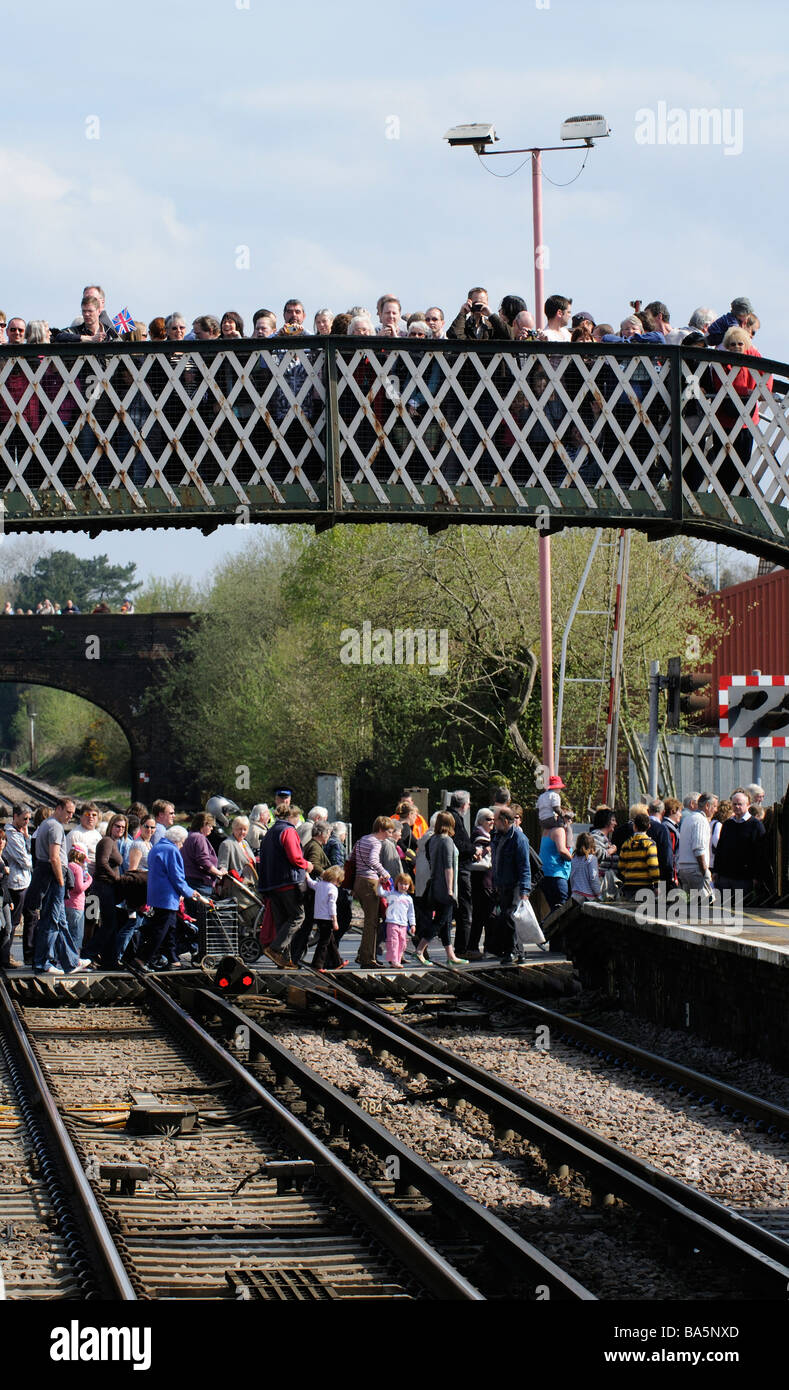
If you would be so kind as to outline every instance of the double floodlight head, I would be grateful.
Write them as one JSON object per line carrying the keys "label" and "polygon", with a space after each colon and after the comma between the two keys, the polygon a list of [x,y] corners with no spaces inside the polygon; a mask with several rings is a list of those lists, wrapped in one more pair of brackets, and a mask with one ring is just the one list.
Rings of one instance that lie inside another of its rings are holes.
{"label": "double floodlight head", "polygon": [[498,140],[494,126],[488,123],[471,123],[450,128],[443,137],[451,147],[470,146],[479,154],[483,153],[487,145]]}
{"label": "double floodlight head", "polygon": [[[479,156],[486,153],[524,153],[520,150],[496,152],[486,148],[499,140],[493,125],[488,123],[471,123],[450,128],[443,137],[451,147],[472,147]],[[562,123],[560,130],[560,139],[564,142],[584,142],[590,147],[596,139],[607,137],[612,133],[605,117],[601,115],[582,115],[569,118]]]}

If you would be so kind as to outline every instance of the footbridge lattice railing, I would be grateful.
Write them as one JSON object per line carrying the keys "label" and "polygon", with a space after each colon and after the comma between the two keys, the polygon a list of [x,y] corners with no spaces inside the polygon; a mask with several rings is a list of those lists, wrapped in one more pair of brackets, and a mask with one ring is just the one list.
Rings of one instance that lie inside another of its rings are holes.
{"label": "footbridge lattice railing", "polygon": [[657,536],[683,532],[723,541],[785,564],[789,553],[789,367],[781,363],[694,347],[432,341],[307,337],[156,344],[81,344],[0,348],[0,502],[5,530],[109,528],[159,524],[212,528],[224,521],[413,521],[436,527],[455,521],[535,524],[548,531],[571,525],[635,526]]}

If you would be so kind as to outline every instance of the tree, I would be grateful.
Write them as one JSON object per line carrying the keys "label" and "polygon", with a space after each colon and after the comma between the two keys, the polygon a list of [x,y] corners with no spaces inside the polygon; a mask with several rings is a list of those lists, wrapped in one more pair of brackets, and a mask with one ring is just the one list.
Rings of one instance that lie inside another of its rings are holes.
{"label": "tree", "polygon": [[[533,793],[540,754],[538,566],[536,533],[529,527],[452,527],[435,537],[411,525],[346,526],[315,535],[306,527],[269,532],[217,571],[200,632],[188,640],[191,663],[171,666],[164,697],[186,712],[180,731],[183,765],[210,789],[247,790],[235,779],[247,776],[248,800],[266,798],[273,783],[283,777],[300,789],[312,785],[318,769],[340,773],[348,781],[361,762],[387,802],[393,789],[415,782],[438,787],[459,779],[487,795],[490,780],[507,780],[522,799]],[[648,663],[685,650],[690,633],[698,638],[701,658],[711,632],[689,576],[691,549],[653,545],[634,533],[626,646],[629,706],[636,728],[646,727]],[[598,717],[605,630],[610,609],[611,553],[596,558],[584,607],[572,632],[569,673],[597,683],[572,687],[579,693],[567,714],[584,736],[564,737],[570,743],[599,742],[584,734]],[[426,630],[446,636],[447,665],[442,675],[421,665],[342,661],[343,634],[367,625],[370,630]],[[560,633],[588,556],[590,534],[572,529],[554,540],[554,626]],[[572,780],[572,796],[585,799],[599,775],[601,758],[587,758]]]}
{"label": "tree", "polygon": [[108,777],[121,785],[128,780],[130,754],[127,740],[120,727],[110,715],[92,703],[70,692],[43,686],[15,686],[17,706],[9,725],[9,744],[16,760],[24,761],[27,756],[29,733],[29,711],[36,711],[36,736],[39,763],[56,758],[58,767],[93,776]]}
{"label": "tree", "polygon": [[135,599],[135,612],[142,613],[185,612],[200,610],[205,606],[206,596],[204,588],[194,582],[190,575],[176,574],[168,577],[148,576],[142,589]]}
{"label": "tree", "polygon": [[28,573],[34,564],[51,551],[51,543],[48,538],[39,534],[7,536],[0,533],[0,600],[4,604],[9,598],[15,607],[20,606],[17,599],[17,576]]}
{"label": "tree", "polygon": [[70,598],[81,611],[90,610],[95,603],[103,602],[118,608],[124,599],[141,587],[141,581],[136,580],[134,562],[124,566],[111,565],[107,554],[84,560],[67,551],[55,551],[37,559],[29,572],[20,571],[15,574],[16,605],[33,611],[39,602],[46,598],[62,607]]}

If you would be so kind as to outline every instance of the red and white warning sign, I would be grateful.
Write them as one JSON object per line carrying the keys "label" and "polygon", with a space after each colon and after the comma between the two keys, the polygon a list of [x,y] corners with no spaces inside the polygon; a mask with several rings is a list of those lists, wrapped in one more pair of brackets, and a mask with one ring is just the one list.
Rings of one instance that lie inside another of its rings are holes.
{"label": "red and white warning sign", "polygon": [[742,676],[736,675],[721,677],[719,692],[719,721],[720,743],[723,748],[741,745],[752,747],[789,747],[789,675],[772,676],[763,674]]}

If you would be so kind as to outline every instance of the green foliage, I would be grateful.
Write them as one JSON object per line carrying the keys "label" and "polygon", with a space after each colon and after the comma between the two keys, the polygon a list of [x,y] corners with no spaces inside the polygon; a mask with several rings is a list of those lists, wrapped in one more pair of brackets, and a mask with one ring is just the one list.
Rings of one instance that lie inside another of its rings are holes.
{"label": "green foliage", "polygon": [[[191,663],[171,666],[163,696],[185,712],[178,735],[184,767],[208,790],[243,791],[247,801],[269,798],[274,784],[282,778],[309,794],[317,771],[339,772],[348,784],[360,764],[388,801],[406,784],[440,787],[462,779],[482,798],[493,781],[506,780],[522,800],[533,793],[535,769],[541,761],[537,536],[528,528],[454,527],[432,538],[416,526],[343,527],[315,535],[307,528],[269,530],[216,573],[199,635],[187,639]],[[694,551],[689,545],[655,546],[633,533],[626,634],[626,683],[634,726],[646,726],[648,661],[683,653],[693,637],[702,656],[715,637],[709,618],[696,604],[698,589],[689,578]],[[569,673],[598,683],[568,687],[564,743],[603,743],[607,694],[604,636],[612,614],[615,547],[603,548],[592,566],[584,602],[569,639]],[[446,675],[431,674],[426,665],[345,664],[339,659],[346,629],[362,632],[365,622],[375,629],[446,629],[449,652]],[[589,552],[590,532],[570,531],[553,541],[554,611],[558,669],[559,638]],[[601,756],[573,770],[572,796],[585,798],[599,782]]]}
{"label": "green foliage", "polygon": [[205,588],[197,583],[188,575],[177,574],[167,577],[148,575],[141,591],[134,600],[136,613],[192,612],[201,610],[205,606],[206,598]]}
{"label": "green foliage", "polygon": [[140,581],[136,580],[134,562],[124,566],[111,565],[107,554],[88,559],[81,559],[67,551],[55,551],[37,559],[29,571],[19,571],[14,575],[15,603],[25,609],[35,609],[37,603],[46,598],[62,607],[70,598],[81,611],[89,611],[98,602],[105,602],[111,606],[119,607],[124,598],[134,593],[140,586]]}
{"label": "green foliage", "polygon": [[38,764],[56,757],[60,765],[83,774],[112,780],[118,783],[128,783],[130,760],[128,741],[117,723],[101,709],[76,695],[46,687],[19,687],[19,704],[10,724],[10,742],[17,761],[27,761],[29,753],[29,711],[36,712],[35,731]]}

